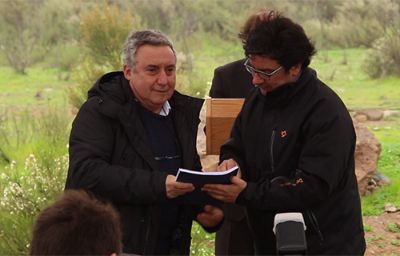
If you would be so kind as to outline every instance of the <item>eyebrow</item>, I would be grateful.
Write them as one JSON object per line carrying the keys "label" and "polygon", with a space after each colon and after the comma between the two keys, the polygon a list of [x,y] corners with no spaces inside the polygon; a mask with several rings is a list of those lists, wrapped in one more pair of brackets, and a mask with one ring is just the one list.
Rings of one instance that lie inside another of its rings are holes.
{"label": "eyebrow", "polygon": [[268,73],[275,71],[277,68],[280,68],[278,67],[274,69],[272,69],[266,68],[268,69],[262,69],[254,67],[249,61],[249,64],[247,65],[249,65],[256,70],[262,71]]}

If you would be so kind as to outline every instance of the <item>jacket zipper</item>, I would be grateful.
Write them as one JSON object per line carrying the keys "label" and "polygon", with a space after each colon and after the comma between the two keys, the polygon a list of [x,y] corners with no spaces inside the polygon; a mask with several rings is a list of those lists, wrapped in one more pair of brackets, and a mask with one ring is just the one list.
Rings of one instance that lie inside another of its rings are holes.
{"label": "jacket zipper", "polygon": [[147,251],[148,244],[150,232],[150,224],[149,222],[146,229],[145,240],[145,244],[144,248],[143,255],[145,255]]}
{"label": "jacket zipper", "polygon": [[318,221],[315,215],[312,210],[307,210],[307,214],[313,227],[316,231],[319,238],[321,244],[323,243],[324,239],[321,231],[320,230],[319,226]]}
{"label": "jacket zipper", "polygon": [[145,228],[144,236],[142,236],[142,246],[143,244],[142,251],[142,255],[144,255],[147,253],[148,249],[149,238],[151,226],[150,215],[145,213],[149,210],[143,210],[142,212],[142,216],[141,225],[143,225],[144,230]]}
{"label": "jacket zipper", "polygon": [[270,158],[271,170],[273,174],[275,172],[274,161],[274,156],[273,152],[274,144],[275,134],[276,132],[274,128],[272,131],[271,137],[270,150]]}

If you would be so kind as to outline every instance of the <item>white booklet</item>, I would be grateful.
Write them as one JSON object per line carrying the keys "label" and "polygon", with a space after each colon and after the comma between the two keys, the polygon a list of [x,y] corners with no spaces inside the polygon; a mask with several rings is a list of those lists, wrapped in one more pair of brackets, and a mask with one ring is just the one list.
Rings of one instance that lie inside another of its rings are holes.
{"label": "white booklet", "polygon": [[235,166],[225,171],[215,171],[211,172],[201,171],[196,171],[179,168],[176,177],[176,181],[190,183],[194,184],[196,186],[201,186],[205,184],[231,184],[230,178],[237,174],[239,167]]}

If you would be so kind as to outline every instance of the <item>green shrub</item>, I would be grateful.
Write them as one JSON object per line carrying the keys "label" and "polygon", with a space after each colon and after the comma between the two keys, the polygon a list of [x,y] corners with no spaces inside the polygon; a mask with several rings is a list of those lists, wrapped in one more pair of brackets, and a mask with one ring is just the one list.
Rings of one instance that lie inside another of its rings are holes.
{"label": "green shrub", "polygon": [[68,155],[53,159],[51,166],[42,166],[34,155],[30,155],[22,166],[13,161],[10,165],[6,166],[1,172],[0,179],[0,225],[2,228],[0,235],[0,255],[6,255],[27,254],[29,249],[29,243],[31,239],[31,231],[34,219],[39,212],[50,203],[62,192],[64,187],[68,164]]}
{"label": "green shrub", "polygon": [[364,231],[367,232],[372,232],[373,231],[373,227],[371,225],[365,224],[364,225]]}
{"label": "green shrub", "polygon": [[181,93],[195,97],[202,98],[206,95],[208,86],[207,82],[206,77],[202,76],[198,74],[194,71],[178,71],[177,75],[176,88]]}
{"label": "green shrub", "polygon": [[394,233],[400,233],[400,227],[395,223],[389,223],[386,228],[387,231]]}
{"label": "green shrub", "polygon": [[35,154],[41,164],[48,162],[57,157],[66,153],[66,146],[68,138],[70,124],[72,117],[65,109],[61,108],[47,108],[49,109],[32,111],[32,109],[25,109],[21,111],[6,109],[0,114],[0,147],[2,155],[0,162],[5,163],[4,158],[11,160],[22,161],[31,153]]}
{"label": "green shrub", "polygon": [[372,78],[379,78],[388,76],[392,75],[400,77],[400,54],[399,50],[400,44],[400,30],[396,29],[375,41],[371,49],[367,52],[364,64],[362,69]]}
{"label": "green shrub", "polygon": [[92,85],[103,73],[116,70],[121,70],[122,66],[121,59],[121,52],[122,46],[129,33],[133,28],[138,27],[139,22],[139,18],[126,11],[122,11],[118,6],[109,4],[105,2],[103,4],[96,7],[83,13],[81,19],[81,43],[83,52],[83,56],[81,61],[83,64],[76,67],[76,71],[77,75],[75,79],[78,83],[77,87],[69,88],[67,91],[70,102],[74,107],[79,108],[87,98],[87,92]]}
{"label": "green shrub", "polygon": [[46,63],[45,65],[49,68],[58,68],[59,72],[58,76],[59,80],[70,80],[70,73],[74,67],[80,63],[79,59],[81,50],[76,43],[64,43],[66,44],[61,44],[54,47],[48,54],[46,58]]}
{"label": "green shrub", "polygon": [[390,241],[392,242],[391,243],[392,245],[400,247],[400,240],[398,239],[394,239]]}
{"label": "green shrub", "polygon": [[375,40],[385,35],[387,28],[393,27],[394,28],[398,27],[398,15],[400,7],[398,1],[386,0],[377,1],[361,0],[355,1],[341,1],[341,3],[338,7],[337,13],[333,21],[329,26],[328,40],[340,47],[361,47],[359,46],[371,47]]}

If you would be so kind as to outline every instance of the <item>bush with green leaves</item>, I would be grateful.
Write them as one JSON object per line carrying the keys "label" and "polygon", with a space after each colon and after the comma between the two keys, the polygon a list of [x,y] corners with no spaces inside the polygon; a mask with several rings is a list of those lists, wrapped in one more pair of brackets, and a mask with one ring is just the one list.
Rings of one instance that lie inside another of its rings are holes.
{"label": "bush with green leaves", "polygon": [[375,41],[371,49],[368,50],[363,67],[363,70],[372,78],[380,78],[392,75],[400,77],[400,54],[399,50],[400,44],[400,29],[393,29],[384,36]]}
{"label": "bush with green leaves", "polygon": [[82,14],[81,19],[81,44],[83,52],[83,56],[75,70],[75,74],[78,85],[67,90],[71,104],[79,109],[87,97],[87,92],[96,80],[104,73],[122,69],[121,54],[122,46],[130,31],[139,26],[140,21],[138,17],[127,11],[123,11],[120,7],[105,2],[101,5],[98,5]]}
{"label": "bush with green leaves", "polygon": [[67,147],[66,147],[71,117],[65,114],[65,110],[50,108],[44,111],[36,109],[35,111],[29,110],[4,109],[0,116],[0,144],[2,151],[10,163],[0,162],[0,255],[18,255],[27,254],[31,237],[31,229],[36,215],[56,197],[62,191],[64,187],[68,164]]}
{"label": "bush with green leaves", "polygon": [[27,255],[31,238],[31,231],[36,216],[41,210],[52,202],[63,190],[65,182],[68,165],[68,156],[66,155],[53,159],[52,165],[48,166],[41,165],[34,155],[29,155],[24,164],[22,165],[14,161],[9,165],[0,170],[0,225],[2,228],[0,231],[0,255]]}
{"label": "bush with green leaves", "polygon": [[24,109],[20,110],[5,108],[0,113],[0,163],[6,163],[12,160],[19,162],[24,160],[28,155],[32,153],[37,157],[41,164],[49,163],[55,158],[66,153],[66,149],[72,116],[68,114],[67,109],[61,108],[54,108],[50,107],[44,110],[37,109],[34,111],[31,109]]}
{"label": "bush with green leaves", "polygon": [[396,28],[399,24],[400,1],[396,0],[383,0],[379,1],[361,0],[356,0],[352,1],[340,1],[340,5],[337,6],[337,12],[332,22],[328,26],[328,40],[333,42],[334,45],[341,47],[358,47],[362,46],[367,47],[371,47],[377,39],[383,37],[386,33],[388,28]]}

